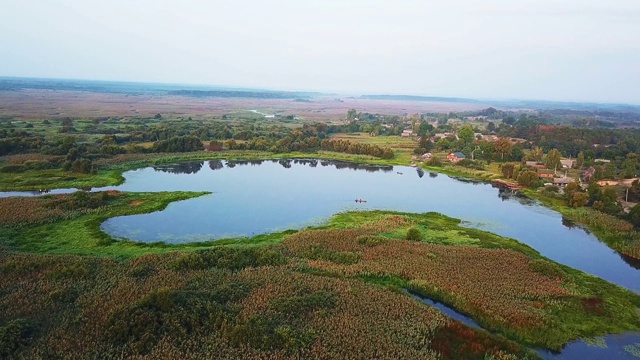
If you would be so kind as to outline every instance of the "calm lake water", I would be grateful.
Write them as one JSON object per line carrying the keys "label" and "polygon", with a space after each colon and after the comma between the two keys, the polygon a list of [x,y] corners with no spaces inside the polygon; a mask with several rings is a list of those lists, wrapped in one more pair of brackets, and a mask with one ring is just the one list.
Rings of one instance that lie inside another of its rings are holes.
{"label": "calm lake water", "polygon": [[[467,182],[409,167],[373,167],[333,161],[308,160],[242,161],[222,161],[218,160],[177,164],[169,166],[140,169],[124,173],[125,181],[121,186],[104,188],[125,191],[209,191],[213,194],[171,204],[162,212],[112,218],[103,223],[102,229],[113,236],[144,242],[164,241],[170,243],[211,240],[228,237],[247,236],[293,228],[301,228],[326,221],[333,214],[344,211],[377,209],[410,212],[438,212],[466,221],[465,225],[475,227],[516,239],[532,247],[548,258],[597,276],[640,293],[640,273],[637,262],[622,257],[583,229],[563,220],[561,215],[530,200],[513,196],[488,184]],[[362,198],[366,203],[354,202]]]}

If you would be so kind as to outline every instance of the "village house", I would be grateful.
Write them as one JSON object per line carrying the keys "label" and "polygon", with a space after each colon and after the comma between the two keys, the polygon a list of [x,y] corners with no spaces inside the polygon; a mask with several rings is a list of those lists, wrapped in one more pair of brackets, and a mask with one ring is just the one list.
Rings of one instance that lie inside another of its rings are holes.
{"label": "village house", "polygon": [[466,157],[463,153],[459,152],[454,152],[456,153],[452,153],[447,156],[447,160],[455,164],[462,160],[464,160]]}
{"label": "village house", "polygon": [[575,181],[575,179],[570,177],[564,177],[562,178],[554,178],[553,180],[553,184],[562,188],[569,184]]}
{"label": "village house", "polygon": [[459,139],[457,135],[450,132],[446,132],[444,133],[440,133],[436,134],[432,137],[429,139],[433,142],[436,142],[441,139],[444,138],[452,137],[456,139],[456,140],[460,140]]}
{"label": "village house", "polygon": [[413,131],[411,130],[404,130],[401,135],[401,137],[409,137],[413,135]]}
{"label": "village house", "polygon": [[574,165],[576,161],[575,159],[561,159],[560,162],[563,168],[568,169],[572,168]]}
{"label": "village house", "polygon": [[595,174],[596,171],[594,167],[592,166],[591,166],[583,172],[581,181],[589,183],[593,178]]}
{"label": "village house", "polygon": [[526,161],[525,164],[527,166],[533,168],[537,170],[546,170],[547,168],[546,166],[535,161]]}
{"label": "village house", "polygon": [[516,144],[520,144],[525,142],[528,140],[521,138],[515,138],[507,137],[505,138],[511,142],[511,143],[515,145]]}
{"label": "village house", "polygon": [[616,180],[601,180],[597,181],[597,184],[601,186],[616,186],[620,184],[620,182]]}
{"label": "village house", "polygon": [[427,160],[431,158],[432,156],[433,158],[433,154],[429,152],[427,153],[426,153],[422,155],[422,159]]}

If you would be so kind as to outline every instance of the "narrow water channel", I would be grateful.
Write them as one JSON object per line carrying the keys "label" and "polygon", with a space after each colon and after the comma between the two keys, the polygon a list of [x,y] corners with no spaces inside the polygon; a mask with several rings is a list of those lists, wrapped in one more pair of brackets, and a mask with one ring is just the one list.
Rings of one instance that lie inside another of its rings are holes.
{"label": "narrow water channel", "polygon": [[[560,352],[554,352],[542,349],[533,349],[541,358],[549,360],[595,360],[618,359],[638,360],[640,357],[640,332],[628,332],[628,333],[608,335],[591,339],[582,339],[567,343]],[[437,309],[452,319],[460,322],[474,329],[485,330],[477,323],[467,316],[442,303],[418,295],[412,292],[407,291],[412,297],[421,302]]]}

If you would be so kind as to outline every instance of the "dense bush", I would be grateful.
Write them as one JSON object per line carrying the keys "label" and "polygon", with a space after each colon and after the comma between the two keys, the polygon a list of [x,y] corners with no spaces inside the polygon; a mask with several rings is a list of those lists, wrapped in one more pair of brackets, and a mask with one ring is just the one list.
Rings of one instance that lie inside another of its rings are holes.
{"label": "dense bush", "polygon": [[410,241],[419,241],[423,240],[423,236],[421,232],[418,228],[414,227],[412,227],[407,230],[406,236],[405,238]]}
{"label": "dense bush", "polygon": [[35,327],[26,320],[19,319],[17,320],[13,320],[0,327],[0,358],[6,359],[9,358],[22,348],[28,345],[32,339],[33,333]]}
{"label": "dense bush", "polygon": [[192,136],[177,136],[164,140],[158,141],[153,144],[152,152],[186,152],[199,151],[204,149],[202,142],[198,137]]}

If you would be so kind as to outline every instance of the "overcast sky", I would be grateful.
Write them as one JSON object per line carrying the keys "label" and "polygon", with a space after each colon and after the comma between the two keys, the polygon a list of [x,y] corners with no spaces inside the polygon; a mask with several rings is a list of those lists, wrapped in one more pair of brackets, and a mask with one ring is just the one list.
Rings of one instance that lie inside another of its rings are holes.
{"label": "overcast sky", "polygon": [[0,76],[19,76],[205,84],[291,90],[309,90],[367,94],[403,94],[489,98],[569,100],[640,103],[640,0],[388,0],[317,0],[263,0],[175,0],[0,0]]}

